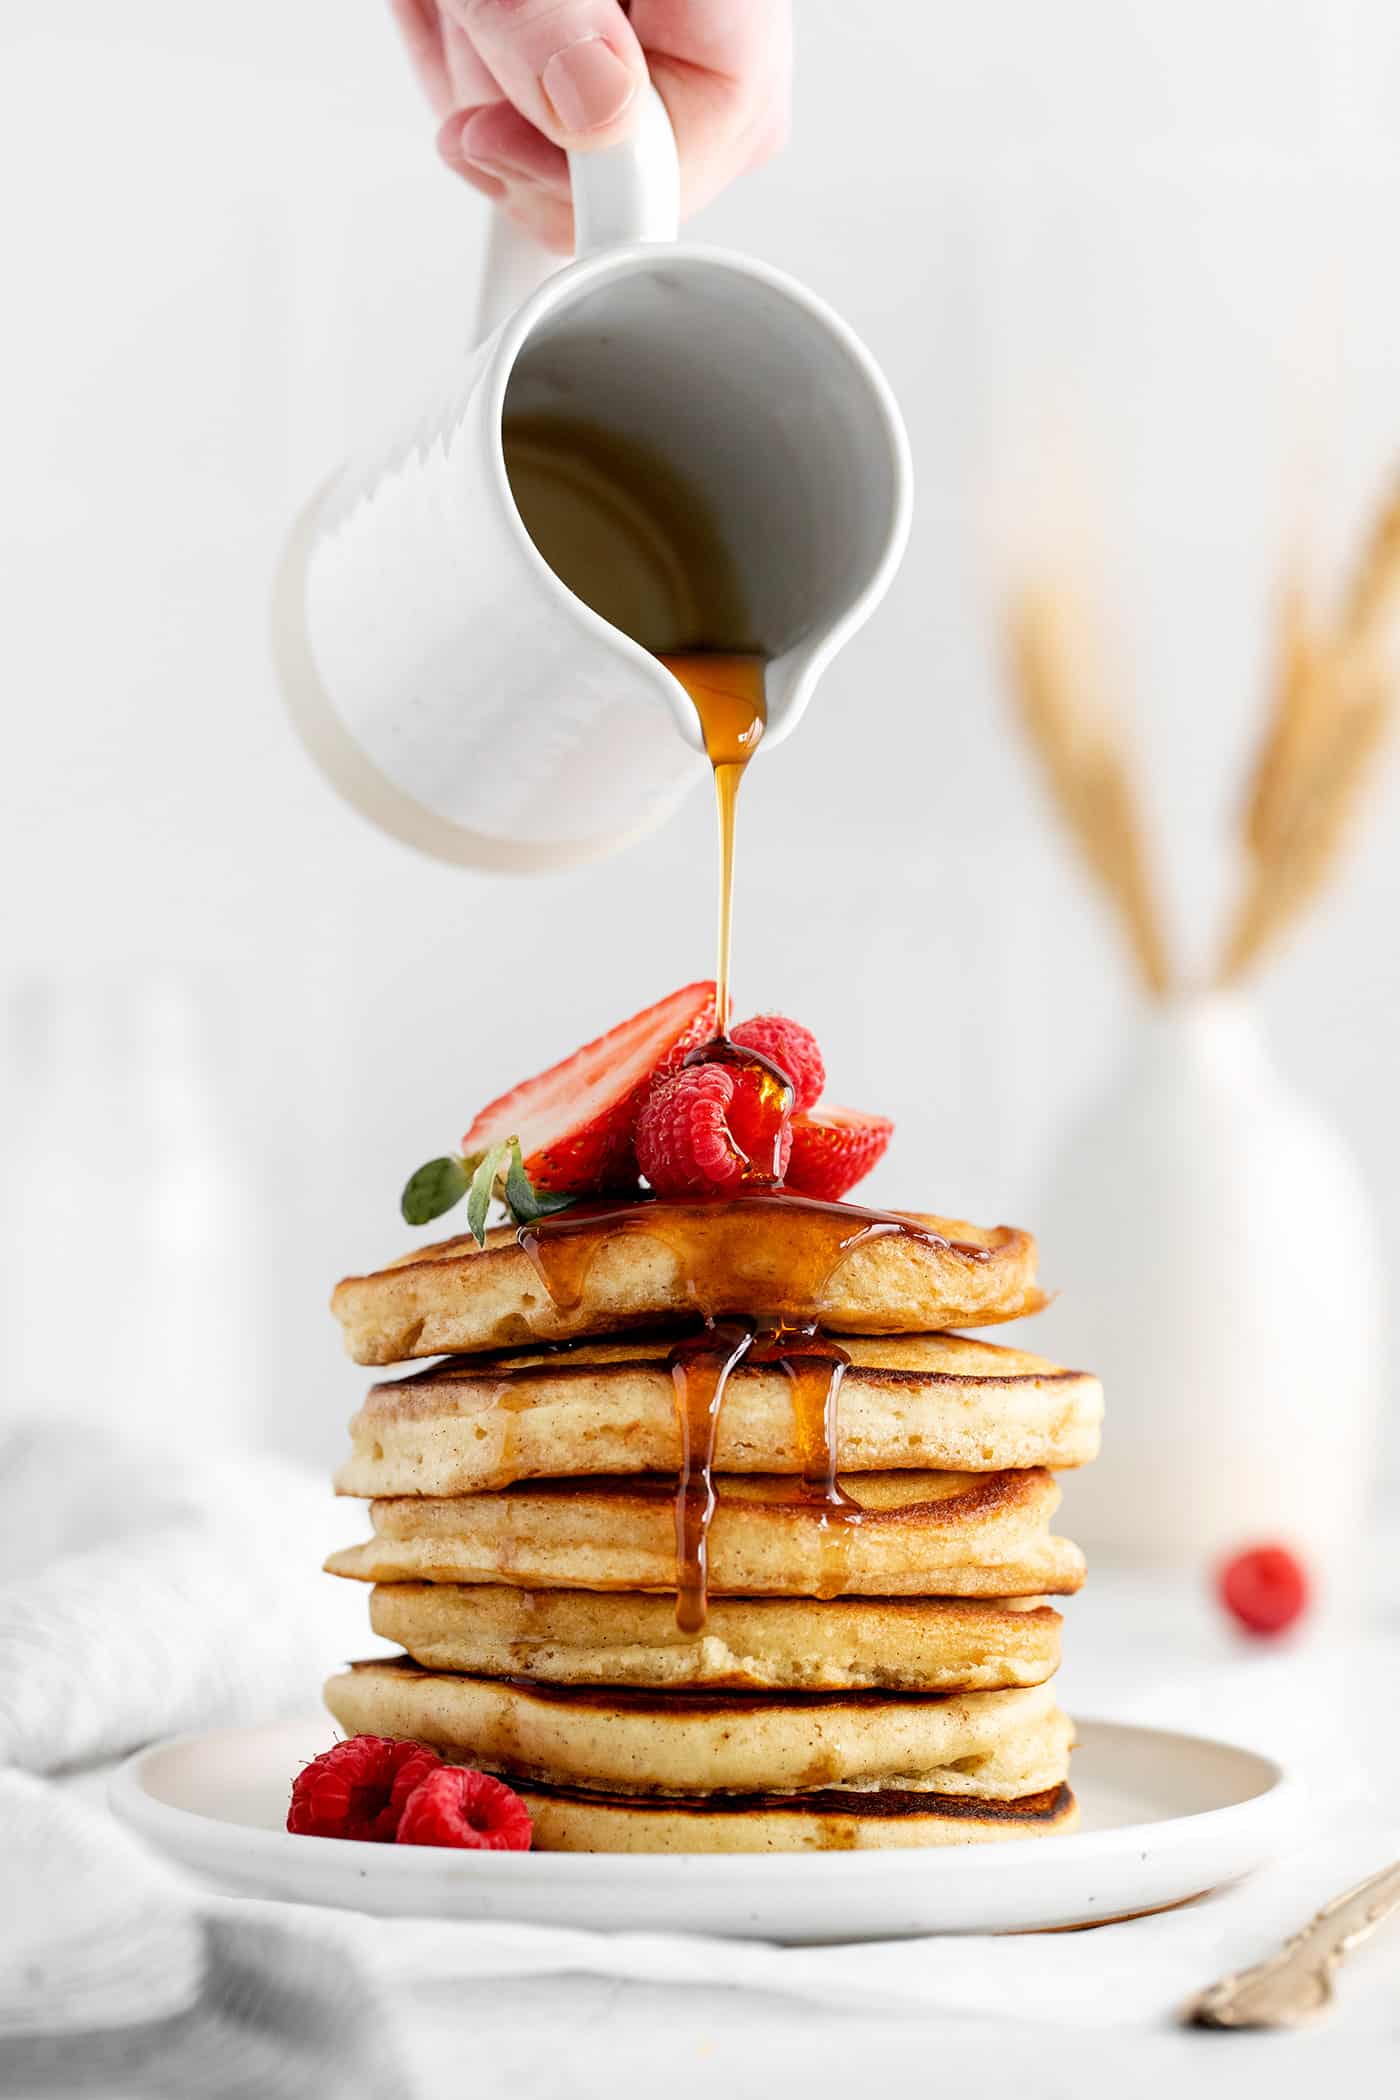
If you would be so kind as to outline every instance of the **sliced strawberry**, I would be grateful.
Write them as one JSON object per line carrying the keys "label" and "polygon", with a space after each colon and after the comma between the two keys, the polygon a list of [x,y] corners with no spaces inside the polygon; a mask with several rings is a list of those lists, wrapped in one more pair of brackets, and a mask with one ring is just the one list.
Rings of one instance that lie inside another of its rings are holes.
{"label": "sliced strawberry", "polygon": [[887,1148],[894,1126],[888,1118],[850,1109],[827,1106],[792,1118],[792,1148],[786,1175],[788,1191],[831,1201],[838,1200],[874,1167]]}
{"label": "sliced strawberry", "polygon": [[486,1105],[463,1138],[463,1153],[470,1158],[513,1136],[519,1138],[527,1176],[536,1189],[567,1195],[601,1194],[636,1186],[636,1167],[632,1149],[636,1120],[652,1081],[679,1067],[688,1051],[713,1038],[715,1027],[715,985],[709,980],[690,984],[587,1044],[566,1059]]}

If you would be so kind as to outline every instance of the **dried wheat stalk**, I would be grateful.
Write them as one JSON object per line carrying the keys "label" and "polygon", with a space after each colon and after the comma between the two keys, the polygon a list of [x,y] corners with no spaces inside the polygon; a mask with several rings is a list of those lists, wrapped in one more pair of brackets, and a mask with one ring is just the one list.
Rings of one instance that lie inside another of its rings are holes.
{"label": "dried wheat stalk", "polygon": [[1260,745],[1247,798],[1244,823],[1246,843],[1252,855],[1264,856],[1287,825],[1288,815],[1308,775],[1325,705],[1325,686],[1319,641],[1315,634],[1301,581],[1295,577],[1286,585],[1280,601],[1272,713]]}
{"label": "dried wheat stalk", "polygon": [[1355,826],[1357,813],[1397,707],[1397,680],[1386,658],[1387,628],[1400,600],[1400,484],[1398,479],[1368,534],[1331,633],[1315,632],[1296,583],[1284,596],[1273,704],[1246,806],[1244,825],[1247,865],[1244,890],[1224,944],[1217,982],[1236,983],[1308,908],[1330,877]]}
{"label": "dried wheat stalk", "polygon": [[1376,516],[1351,580],[1339,626],[1339,639],[1353,646],[1364,647],[1383,643],[1385,630],[1400,600],[1400,474],[1396,475],[1387,500]]}
{"label": "dried wheat stalk", "polygon": [[1059,812],[1125,927],[1143,981],[1154,997],[1166,997],[1171,987],[1171,967],[1150,870],[1140,807],[1120,722],[1104,702],[1088,618],[1074,595],[1062,586],[1041,582],[1027,585],[1012,603],[1010,621],[1013,686],[1020,718],[1040,762]]}
{"label": "dried wheat stalk", "polygon": [[1234,983],[1285,933],[1321,891],[1355,825],[1357,808],[1369,783],[1394,710],[1394,682],[1378,667],[1372,669],[1368,689],[1335,710],[1318,740],[1305,790],[1266,854],[1251,856],[1243,895],[1226,942],[1219,975],[1220,983]]}

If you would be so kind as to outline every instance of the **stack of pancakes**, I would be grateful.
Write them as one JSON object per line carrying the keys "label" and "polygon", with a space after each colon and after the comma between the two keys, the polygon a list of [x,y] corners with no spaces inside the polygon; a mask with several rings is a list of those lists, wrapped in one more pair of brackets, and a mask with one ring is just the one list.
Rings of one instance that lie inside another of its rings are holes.
{"label": "stack of pancakes", "polygon": [[[333,1303],[356,1361],[383,1366],[427,1355],[446,1359],[374,1388],[351,1426],[354,1451],[336,1479],[339,1492],[371,1498],[373,1538],[329,1561],[331,1572],[372,1583],[372,1627],[406,1652],[332,1678],[326,1702],[345,1731],[414,1738],[509,1781],[529,1804],[537,1847],[574,1850],[735,1851],[962,1843],[1064,1830],[1076,1814],[1066,1779],[1073,1731],[1053,1699],[1061,1619],[1046,1599],[1080,1587],[1083,1557],[1048,1528],[1060,1496],[1052,1472],[1094,1457],[1103,1402],[1095,1379],[946,1329],[1007,1320],[1036,1307],[1034,1242],[1023,1233],[822,1205],[826,1225],[773,1198],[688,1210],[658,1202],[625,1212],[567,1213],[567,1263],[547,1259],[551,1221],[436,1245],[339,1287]],[[810,1425],[793,1396],[822,1364],[839,1477],[815,1480]],[[696,1338],[720,1333],[733,1367],[694,1402]],[[701,1594],[678,1612],[683,1575]],[[813,1267],[814,1233],[832,1258]]]}

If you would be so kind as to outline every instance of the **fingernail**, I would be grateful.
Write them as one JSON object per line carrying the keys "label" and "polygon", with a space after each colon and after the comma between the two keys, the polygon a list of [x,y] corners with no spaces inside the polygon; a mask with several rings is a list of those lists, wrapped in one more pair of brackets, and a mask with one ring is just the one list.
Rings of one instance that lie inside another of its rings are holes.
{"label": "fingernail", "polygon": [[629,69],[602,36],[593,34],[567,46],[553,55],[542,71],[541,85],[563,128],[571,133],[584,133],[610,125],[622,114],[635,93],[636,81]]}

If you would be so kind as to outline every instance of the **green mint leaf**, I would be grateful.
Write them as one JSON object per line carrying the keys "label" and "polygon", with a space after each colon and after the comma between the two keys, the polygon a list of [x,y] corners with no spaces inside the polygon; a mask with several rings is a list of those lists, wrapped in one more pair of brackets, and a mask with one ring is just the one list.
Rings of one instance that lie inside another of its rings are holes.
{"label": "green mint leaf", "polygon": [[528,1225],[538,1219],[568,1207],[575,1201],[573,1197],[535,1189],[525,1171],[519,1139],[513,1138],[509,1141],[510,1161],[505,1181],[504,1201],[516,1225]]}
{"label": "green mint leaf", "polygon": [[472,1176],[467,1198],[467,1219],[469,1231],[481,1247],[485,1242],[487,1213],[494,1194],[496,1181],[505,1168],[509,1152],[508,1142],[503,1141],[490,1149],[483,1155]]}
{"label": "green mint leaf", "polygon": [[451,1209],[467,1191],[469,1179],[466,1163],[460,1157],[448,1156],[428,1162],[413,1174],[404,1188],[401,1199],[401,1210],[405,1221],[414,1226],[425,1224]]}

